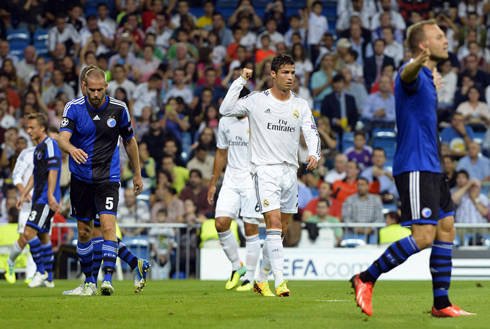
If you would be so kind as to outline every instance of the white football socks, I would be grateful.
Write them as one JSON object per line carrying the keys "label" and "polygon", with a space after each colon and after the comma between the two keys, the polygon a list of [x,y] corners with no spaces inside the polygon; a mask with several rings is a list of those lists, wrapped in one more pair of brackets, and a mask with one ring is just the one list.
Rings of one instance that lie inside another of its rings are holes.
{"label": "white football socks", "polygon": [[276,289],[284,280],[283,276],[284,260],[284,251],[281,236],[282,231],[277,229],[268,229],[266,235],[267,248],[269,256],[271,266],[274,277]]}
{"label": "white football socks", "polygon": [[19,247],[18,241],[15,241],[12,245],[8,260],[7,259],[8,265],[14,266],[16,260],[23,250],[24,249]]}
{"label": "white football socks", "polygon": [[232,264],[233,270],[239,270],[241,267],[241,262],[238,253],[238,244],[234,235],[230,229],[224,232],[218,232],[219,239],[222,246],[223,250],[228,258]]}
{"label": "white football socks", "polygon": [[246,257],[245,261],[246,265],[246,273],[244,279],[249,281],[250,283],[254,283],[254,276],[260,252],[260,242],[259,235],[254,235],[246,238]]}

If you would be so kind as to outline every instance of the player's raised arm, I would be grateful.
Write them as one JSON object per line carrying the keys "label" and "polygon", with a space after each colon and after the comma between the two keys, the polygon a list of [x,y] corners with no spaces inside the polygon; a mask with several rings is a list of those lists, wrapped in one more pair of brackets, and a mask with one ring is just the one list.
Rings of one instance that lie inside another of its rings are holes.
{"label": "player's raised arm", "polygon": [[422,67],[426,64],[430,57],[430,52],[428,48],[426,48],[421,52],[420,52],[418,56],[410,62],[404,66],[400,75],[401,80],[406,83],[410,83],[414,81],[417,77]]}
{"label": "player's raised arm", "polygon": [[318,134],[316,125],[310,110],[308,108],[303,116],[301,127],[308,149],[308,154],[307,163],[308,161],[307,169],[312,170],[316,169],[321,156],[321,146],[320,139]]}
{"label": "player's raised arm", "polygon": [[240,77],[235,80],[230,87],[219,109],[220,114],[224,116],[243,116],[248,114],[250,110],[250,106],[253,101],[245,97],[237,101],[240,95],[241,91],[252,75],[252,70],[244,68]]}

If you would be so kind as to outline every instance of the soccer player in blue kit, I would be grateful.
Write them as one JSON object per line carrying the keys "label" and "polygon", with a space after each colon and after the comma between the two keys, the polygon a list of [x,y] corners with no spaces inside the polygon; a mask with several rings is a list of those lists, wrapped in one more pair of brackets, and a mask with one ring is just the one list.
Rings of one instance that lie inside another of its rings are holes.
{"label": "soccer player in blue kit", "polygon": [[70,170],[72,174],[70,190],[70,198],[72,210],[72,216],[77,219],[78,235],[77,251],[83,272],[86,278],[82,295],[93,295],[97,294],[96,282],[92,272],[92,254],[93,250],[92,239],[93,220],[99,214],[104,241],[102,246],[104,279],[101,285],[101,294],[110,296],[114,291],[112,284],[112,277],[118,252],[115,223],[119,196],[120,178],[119,149],[119,137],[123,138],[124,146],[135,174],[133,179],[134,191],[136,195],[140,194],[143,186],[139,161],[137,142],[134,137],[129,112],[125,104],[105,95],[107,84],[104,70],[96,67],[86,72],[86,89],[87,97],[78,98],[68,103],[65,107],[62,120],[59,139],[60,147],[70,155]]}
{"label": "soccer player in blue kit", "polygon": [[33,141],[37,143],[34,153],[33,159],[34,163],[33,173],[20,197],[17,202],[17,207],[19,210],[25,199],[33,187],[32,204],[31,212],[25,226],[23,235],[30,247],[30,251],[37,268],[34,276],[28,287],[44,287],[54,288],[52,274],[53,254],[51,246],[50,235],[50,226],[53,215],[60,210],[60,198],[61,152],[56,141],[47,136],[48,128],[48,119],[44,114],[38,113],[33,113],[28,116],[27,120],[27,132]]}
{"label": "soccer player in blue kit", "polygon": [[355,292],[356,302],[363,312],[370,316],[372,312],[372,300],[373,286],[380,275],[389,271],[401,264],[410,256],[424,249],[432,246],[430,261],[434,300],[431,315],[438,317],[454,317],[473,314],[462,310],[449,301],[448,294],[451,279],[453,242],[455,237],[454,218],[454,207],[444,173],[444,164],[440,151],[436,112],[437,106],[436,86],[441,83],[437,75],[436,63],[448,58],[448,41],[434,19],[416,23],[409,28],[407,34],[407,42],[414,58],[402,66],[395,82],[395,95],[397,134],[397,147],[394,160],[393,173],[401,201],[402,225],[412,226],[412,235],[393,243],[367,270],[352,277],[351,282]]}

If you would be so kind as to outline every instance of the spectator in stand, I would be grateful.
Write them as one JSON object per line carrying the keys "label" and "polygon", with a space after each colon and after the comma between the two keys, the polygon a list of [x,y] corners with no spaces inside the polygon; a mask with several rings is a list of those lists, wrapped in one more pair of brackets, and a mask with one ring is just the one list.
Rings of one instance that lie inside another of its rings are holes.
{"label": "spectator in stand", "polygon": [[[150,211],[146,202],[142,200],[137,200],[135,195],[133,189],[128,187],[124,189],[124,202],[119,202],[118,213],[118,224],[131,224],[150,223]],[[120,227],[121,233],[126,237],[138,235],[145,234],[146,230],[145,228],[130,228]]]}
{"label": "spectator in stand", "polygon": [[180,199],[184,201],[188,199],[193,200],[199,210],[199,213],[209,218],[213,215],[214,207],[207,202],[207,193],[208,189],[207,185],[203,184],[201,171],[196,169],[190,170],[189,181],[188,186],[183,189],[180,195]]}
{"label": "spectator in stand", "polygon": [[313,71],[313,67],[311,61],[307,57],[306,51],[302,45],[297,43],[292,46],[292,50],[291,55],[295,63],[295,73],[296,79],[299,79],[302,85],[307,85],[309,84],[311,72]]}
{"label": "spectator in stand", "polygon": [[24,53],[24,58],[16,65],[18,77],[22,79],[25,85],[29,84],[31,75],[35,70],[35,63],[37,54],[36,53],[36,49],[32,46],[27,46],[24,50],[23,55]]}
{"label": "spectator in stand", "polygon": [[475,86],[475,83],[472,77],[467,73],[463,74],[465,75],[459,76],[461,77],[457,79],[459,84],[459,79],[461,79],[461,87],[457,89],[455,94],[454,97],[453,109],[455,110],[459,105],[460,104],[468,100],[468,92],[470,88]]}
{"label": "spectator in stand", "polygon": [[258,35],[257,40],[256,48],[259,49],[263,48],[262,41],[262,36],[265,35],[269,35],[270,39],[270,44],[271,42],[270,48],[275,51],[276,49],[276,44],[282,42],[285,40],[283,34],[277,31],[277,23],[275,19],[273,18],[269,18],[265,23],[265,31],[264,31]]}
{"label": "spectator in stand", "polygon": [[144,45],[142,50],[143,52],[143,58],[138,58],[136,62],[135,67],[139,72],[143,76],[147,76],[150,74],[154,73],[157,69],[161,62],[161,61],[154,56],[154,46],[147,44]]}
{"label": "spectator in stand", "polygon": [[268,57],[270,56],[274,56],[276,54],[274,50],[271,47],[271,40],[269,35],[268,34],[264,34],[263,36],[262,34],[261,40],[262,46],[256,50],[255,55],[255,60],[256,64],[260,63]]}
{"label": "spectator in stand", "polygon": [[132,95],[129,108],[132,116],[139,119],[142,114],[142,109],[145,107],[158,108],[160,104],[160,99],[159,95],[162,84],[162,77],[158,73],[154,73],[149,78],[148,82],[142,83],[137,86]]}
{"label": "spectator in stand", "polygon": [[395,99],[392,93],[392,84],[391,77],[384,75],[380,77],[379,86],[379,91],[369,95],[364,104],[362,111],[361,118],[365,125],[365,130],[371,133],[376,128],[395,128]]}
{"label": "spectator in stand", "polygon": [[394,28],[390,26],[382,27],[382,36],[386,43],[384,51],[385,55],[394,59],[395,67],[398,68],[402,61],[404,56],[404,50],[403,45],[398,42],[394,39]]}
{"label": "spectator in stand", "polygon": [[0,97],[0,127],[4,129],[6,129],[17,126],[17,122],[13,116],[9,114],[9,106],[8,99],[5,97]]}
{"label": "spectator in stand", "polygon": [[474,141],[469,144],[468,149],[468,155],[460,159],[457,168],[457,172],[464,169],[469,175],[469,179],[477,179],[481,182],[490,182],[490,159],[480,154],[481,150],[480,146],[481,145]]}
{"label": "spectator in stand", "polygon": [[208,67],[204,73],[204,83],[195,89],[193,99],[189,106],[191,109],[195,109],[199,102],[202,96],[204,89],[209,89],[212,93],[212,97],[211,102],[219,104],[223,99],[225,94],[225,90],[220,84],[218,73],[213,67]]}
{"label": "spectator in stand", "polygon": [[266,7],[264,13],[263,21],[267,22],[269,19],[273,19],[276,23],[277,27],[277,31],[283,34],[287,31],[288,27],[288,22],[286,18],[284,5],[283,0],[274,0],[269,2]]}
{"label": "spectator in stand", "polygon": [[213,14],[215,11],[215,6],[214,1],[208,0],[206,0],[203,5],[204,14],[203,15],[197,19],[196,26],[197,28],[205,30],[209,30],[208,31],[212,29],[212,20]]}
{"label": "spectator in stand", "polygon": [[302,85],[299,79],[294,79],[293,84],[292,91],[298,95],[301,98],[307,101],[309,107],[312,109],[314,108],[314,104],[313,99],[310,92],[308,88]]}
{"label": "spectator in stand", "polygon": [[380,148],[374,148],[372,158],[373,165],[370,167],[368,167],[362,171],[361,176],[367,179],[370,184],[375,180],[378,180],[380,185],[380,193],[383,202],[391,202],[396,199],[398,199],[398,193],[395,184],[393,176],[391,167],[385,166],[386,158],[386,153],[384,149]]}
{"label": "spectator in stand", "polygon": [[195,24],[197,20],[195,16],[189,12],[190,8],[189,4],[187,0],[178,0],[177,3],[177,14],[175,14],[172,18],[170,23],[170,27],[175,29],[181,26],[181,21],[182,17],[190,17],[194,23]]}
{"label": "spectator in stand", "polygon": [[362,32],[361,25],[356,23],[356,24],[351,25],[350,30],[351,35],[349,40],[352,48],[358,53],[357,59],[357,63],[364,67],[366,58],[373,56],[373,48],[372,43],[362,37]]}
{"label": "spectator in stand", "polygon": [[198,145],[200,145],[206,148],[210,154],[214,156],[216,152],[216,136],[214,133],[213,128],[209,127],[206,127],[201,133],[198,137],[197,141],[196,142],[192,147],[191,145],[191,149],[195,149]]}
{"label": "spectator in stand", "polygon": [[366,145],[366,134],[362,131],[356,131],[354,135],[354,145],[346,149],[344,153],[349,161],[353,161],[357,163],[359,168],[361,171],[368,167],[372,165],[372,153],[373,151],[371,147]]}
{"label": "spectator in stand", "polygon": [[411,230],[408,228],[400,225],[401,219],[399,213],[395,211],[391,211],[386,214],[386,227],[380,229],[379,234],[379,244],[390,244],[411,235]]}
{"label": "spectator in stand", "polygon": [[[374,223],[380,223],[384,220],[382,203],[379,196],[369,193],[369,183],[367,179],[362,177],[357,178],[356,193],[346,198],[342,206],[342,221],[345,223],[361,223],[365,224]],[[348,231],[358,234],[363,234],[366,236],[372,234],[374,230],[370,227],[357,227]]]}
{"label": "spectator in stand", "polygon": [[406,22],[407,20],[408,22],[411,12],[418,12],[422,17],[422,19],[428,19],[429,12],[430,10],[430,2],[428,1],[418,1],[404,0],[400,0],[399,2],[398,0],[399,10],[400,13]]}
{"label": "spectator in stand", "polygon": [[169,131],[174,135],[176,140],[180,143],[182,143],[182,134],[190,129],[189,116],[189,111],[186,105],[181,97],[174,98],[170,98],[166,104],[163,118],[164,124]]}
{"label": "spectator in stand", "polygon": [[375,82],[379,82],[382,75],[382,71],[383,67],[391,65],[395,68],[395,63],[393,58],[385,55],[384,52],[386,43],[384,39],[377,39],[374,43],[374,56],[367,58],[365,62],[364,71],[364,77],[366,86],[369,91]]}
{"label": "spectator in stand", "polygon": [[[156,165],[154,160],[149,154],[148,150],[148,146],[144,143],[139,142],[139,160],[143,182],[143,193],[147,192],[149,193],[151,189],[154,184],[156,173]],[[132,187],[132,181],[134,177],[134,173],[129,161],[127,161],[122,173],[121,177],[128,187]]]}
{"label": "spectator in stand", "polygon": [[112,49],[114,42],[114,36],[111,32],[105,25],[99,26],[97,18],[95,15],[89,15],[87,18],[87,25],[80,30],[80,37],[81,41],[80,42],[82,47],[88,42],[93,40],[95,31],[100,32],[101,38],[101,42],[106,49]]}
{"label": "spectator in stand", "polygon": [[133,99],[132,98],[132,93],[136,90],[136,85],[132,81],[127,78],[127,74],[126,67],[122,64],[117,64],[113,67],[112,72],[113,79],[108,83],[107,92],[109,96],[114,97],[117,89],[122,88],[125,90],[129,100]]}
{"label": "spectator in stand", "polygon": [[358,113],[361,112],[362,107],[368,95],[365,87],[363,83],[356,82],[352,78],[351,70],[347,67],[343,67],[341,72],[344,76],[345,80],[345,93],[352,95],[355,99],[356,106]]}
{"label": "spectator in stand", "polygon": [[5,40],[0,39],[0,66],[3,65],[3,61],[8,58],[12,60],[15,65],[19,62],[18,57],[12,54],[10,54],[10,50],[9,43]]}
{"label": "spectator in stand", "polygon": [[144,31],[146,31],[153,23],[156,19],[156,14],[160,12],[164,9],[163,1],[159,0],[151,0],[150,2],[146,1],[146,9],[141,16],[142,26]]}
{"label": "spectator in stand", "polygon": [[345,38],[339,38],[336,45],[337,49],[336,56],[335,68],[338,72],[339,71],[346,65],[345,58],[348,54],[349,49],[351,48],[351,44],[349,40]]}
{"label": "spectator in stand", "polygon": [[172,175],[172,182],[173,182],[172,186],[177,192],[179,195],[186,185],[186,184],[189,179],[189,171],[187,168],[178,166],[176,165],[172,156],[165,154],[161,161],[161,168],[171,173]]}
{"label": "spectator in stand", "polygon": [[156,16],[156,20],[154,20],[152,26],[147,29],[146,32],[147,34],[154,33],[156,38],[154,46],[158,48],[163,53],[161,54],[166,54],[168,49],[170,46],[170,40],[173,34],[173,30],[168,27],[168,15],[164,12],[159,12]]}
{"label": "spectator in stand", "polygon": [[[303,217],[303,221],[306,223],[315,223],[313,224],[324,223],[339,224],[340,222],[339,218],[331,216],[329,214],[330,207],[329,206],[329,201],[325,199],[320,199],[317,203],[316,214],[308,217],[307,218]],[[339,246],[341,242],[342,238],[342,230],[339,226],[335,228],[330,228],[334,233],[336,240],[336,245]]]}
{"label": "spectator in stand", "polygon": [[[136,64],[136,58],[134,54],[130,51],[131,49],[131,42],[125,39],[124,39],[119,42],[118,43],[119,48],[117,53],[109,58],[108,67],[110,69],[112,69],[115,64],[121,64],[125,65],[128,64],[130,68]],[[129,39],[129,36],[123,35],[124,38],[128,37]]]}
{"label": "spectator in stand", "polygon": [[310,217],[316,215],[317,213],[317,206],[320,200],[325,200],[330,206],[332,194],[331,188],[331,184],[326,182],[322,182],[318,188],[318,192],[319,196],[310,200],[307,204],[303,211],[302,217],[302,221],[306,222]]}
{"label": "spectator in stand", "polygon": [[69,100],[75,99],[75,94],[73,88],[64,82],[64,73],[59,69],[57,68],[53,70],[52,85],[42,93],[42,101],[45,105],[50,106],[51,102],[55,101],[55,97],[61,92],[64,92]]}
{"label": "spectator in stand", "polygon": [[[470,11],[470,12],[463,14],[460,18],[462,24],[459,30],[458,35],[459,47],[463,46],[470,39],[469,35],[473,30],[476,36],[475,41],[477,41],[481,48],[485,48],[486,38],[486,34],[487,32],[485,26],[481,24],[481,20],[480,17],[484,16],[474,11]],[[482,4],[482,2],[479,3]]]}
{"label": "spectator in stand", "polygon": [[451,126],[444,128],[440,134],[441,142],[449,145],[450,155],[458,159],[466,155],[469,145],[474,138],[474,133],[472,128],[464,124],[464,117],[462,113],[455,112],[451,119]]}
{"label": "spectator in stand", "polygon": [[402,31],[406,31],[406,25],[405,21],[400,13],[393,9],[392,6],[391,0],[381,0],[381,10],[372,17],[371,26],[371,30],[376,30],[377,27],[381,25],[380,19],[381,15],[385,12],[389,12],[391,17],[391,25],[396,28]]}
{"label": "spectator in stand", "polygon": [[72,25],[79,33],[82,28],[86,26],[86,19],[83,15],[83,11],[82,6],[78,3],[76,3],[71,5],[68,11],[68,16],[66,19],[67,24],[68,24]]}
{"label": "spectator in stand", "polygon": [[[357,179],[360,172],[359,167],[357,163],[353,161],[349,161],[346,165],[346,176],[344,179],[335,181],[332,185],[332,202],[329,214],[332,216],[339,218],[342,218],[342,206],[345,200],[350,196],[357,192]],[[369,185],[369,193],[375,193],[375,194],[379,192],[379,181],[375,181]]]}
{"label": "spectator in stand", "polygon": [[167,223],[182,223],[184,218],[184,202],[178,198],[177,191],[171,185],[165,184],[157,189],[155,193],[156,197],[156,202],[152,205],[151,210],[151,222],[158,222],[158,212],[163,209],[167,211]]}
{"label": "spectator in stand", "polygon": [[[336,55],[337,51],[333,35],[329,33],[325,33],[322,37],[319,48],[319,54],[315,62],[313,62],[315,67],[319,66],[319,65],[325,54],[327,54]],[[295,42],[299,43],[303,44],[304,43],[303,39],[301,39]],[[349,45],[346,49],[350,48],[350,44],[348,41],[348,39],[344,38]],[[293,37],[299,37],[299,35],[297,34],[293,34]]]}
{"label": "spectator in stand", "polygon": [[485,195],[481,193],[481,183],[476,179],[469,179],[466,171],[462,170],[457,172],[456,176],[457,186],[452,189],[452,200],[457,206],[455,217],[455,222],[460,223],[474,224],[481,223],[487,223],[489,201]]}
{"label": "spectator in stand", "polygon": [[170,98],[182,97],[186,104],[191,104],[193,100],[193,94],[191,89],[185,82],[185,71],[182,67],[175,70],[173,80],[173,85],[168,91],[165,95],[164,103],[167,103]]}
{"label": "spectator in stand", "polygon": [[349,94],[346,94],[344,88],[344,78],[342,74],[336,74],[333,79],[333,92],[326,96],[322,102],[321,111],[322,116],[328,117],[332,125],[333,130],[340,135],[341,139],[343,131],[347,132],[354,131],[358,116],[357,110],[354,97]]}
{"label": "spectator in stand", "polygon": [[195,150],[194,154],[195,154],[193,158],[187,163],[187,168],[192,172],[193,169],[199,170],[202,174],[202,180],[204,185],[208,185],[209,181],[211,180],[214,160],[214,156],[208,154],[207,149],[199,145]]}
{"label": "spectator in stand", "polygon": [[48,49],[51,54],[53,54],[57,44],[62,43],[66,46],[67,51],[75,56],[77,56],[80,49],[80,41],[81,43],[80,35],[76,29],[70,24],[67,24],[66,19],[66,14],[57,14],[55,21],[55,26],[48,30]]}
{"label": "spectator in stand", "polygon": [[315,62],[319,54],[319,48],[321,40],[323,35],[328,32],[328,22],[326,16],[322,15],[323,7],[322,3],[319,1],[314,1],[309,9],[307,36],[308,47],[311,55],[312,62]]}
{"label": "spectator in stand", "polygon": [[341,35],[344,31],[348,30],[352,23],[351,18],[355,16],[359,17],[362,23],[363,28],[370,29],[370,17],[367,10],[366,10],[368,6],[364,6],[364,0],[351,0],[352,6],[352,11],[348,7],[344,10],[339,10],[340,3],[338,1],[337,6],[338,18],[336,24],[337,35]]}
{"label": "spectator in stand", "polygon": [[186,166],[185,162],[183,161],[181,155],[180,157],[181,150],[179,150],[179,146],[175,140],[171,139],[167,139],[164,144],[163,150],[166,155],[171,155],[174,160],[174,162],[177,166],[184,167]]}
{"label": "spectator in stand", "polygon": [[[284,35],[285,43],[288,48],[291,48],[293,45],[292,37],[294,33],[299,33],[302,40],[305,40],[306,34],[305,22],[301,20],[301,18],[298,14],[294,14],[290,16],[289,21],[289,28]],[[304,42],[300,44],[304,47]]]}
{"label": "spectator in stand", "polygon": [[175,138],[167,129],[162,127],[159,119],[156,113],[153,113],[150,118],[150,129],[148,133],[144,134],[141,141],[147,145],[150,155],[155,161],[159,166],[163,156],[163,149],[165,141],[171,139]]}
{"label": "spectator in stand", "polygon": [[116,23],[109,15],[109,8],[107,4],[100,1],[97,7],[98,21],[98,25],[102,28],[106,28],[111,34],[112,38],[113,38],[116,32],[117,27]]}
{"label": "spectator in stand", "polygon": [[461,87],[462,85],[462,80],[463,76],[468,75],[475,82],[474,86],[480,90],[485,90],[488,84],[487,77],[486,73],[478,69],[478,64],[476,55],[468,55],[465,59],[465,69],[459,76],[458,82],[458,86]]}
{"label": "spectator in stand", "polygon": [[350,71],[351,80],[356,81],[354,82],[362,83],[363,81],[363,69],[362,65],[357,62],[358,55],[357,51],[351,48],[349,48],[347,52],[346,56],[344,56],[345,63],[345,67],[347,67]]}
{"label": "spectator in stand", "polygon": [[456,92],[458,78],[455,72],[453,71],[451,63],[449,59],[448,59],[438,64],[439,69],[442,79],[442,86],[437,89],[438,104],[439,108],[438,107],[439,112],[444,111],[445,115],[439,115],[439,119],[447,119],[450,113],[449,109],[452,109],[454,101],[454,96]]}
{"label": "spectator in stand", "polygon": [[[241,0],[237,2],[237,7],[233,14],[230,17],[228,21],[228,25],[233,28],[236,23],[241,21],[241,19],[245,19],[251,23],[252,29],[257,30],[262,26],[262,21],[255,11],[254,6],[251,0]],[[243,29],[242,25],[239,27]]]}
{"label": "spectator in stand", "polygon": [[475,87],[470,87],[468,90],[468,101],[462,103],[457,107],[456,112],[463,114],[465,123],[471,126],[475,130],[481,131],[485,131],[490,125],[490,109],[486,102],[480,101],[480,91]]}
{"label": "spectator in stand", "polygon": [[240,45],[245,46],[247,51],[247,52],[251,53],[254,49],[257,39],[257,34],[253,31],[251,29],[251,23],[247,17],[243,16],[241,16],[238,20],[237,25],[242,31],[243,32],[243,36],[241,40]]}
{"label": "spectator in stand", "polygon": [[444,158],[445,176],[446,175],[448,179],[449,188],[452,189],[455,185],[456,187],[456,166],[457,162],[453,160],[452,156],[446,155],[442,158]]}
{"label": "spectator in stand", "polygon": [[233,41],[233,35],[231,30],[227,28],[223,18],[223,16],[220,12],[215,12],[213,15],[212,30],[219,36],[220,44],[225,47],[225,50]]}

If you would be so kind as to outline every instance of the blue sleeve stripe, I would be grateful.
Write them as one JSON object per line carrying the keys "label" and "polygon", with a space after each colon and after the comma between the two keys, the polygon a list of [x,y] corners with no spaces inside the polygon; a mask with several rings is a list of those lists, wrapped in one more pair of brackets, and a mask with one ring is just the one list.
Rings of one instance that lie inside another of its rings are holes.
{"label": "blue sleeve stripe", "polygon": [[48,171],[52,170],[59,171],[62,169],[59,167],[48,167],[47,170]]}
{"label": "blue sleeve stripe", "polygon": [[133,135],[135,134],[132,134],[128,137],[124,138],[125,141],[130,139],[135,136]]}
{"label": "blue sleeve stripe", "polygon": [[60,132],[65,131],[67,131],[73,134],[73,131],[71,129],[67,128],[62,128],[61,127]]}

